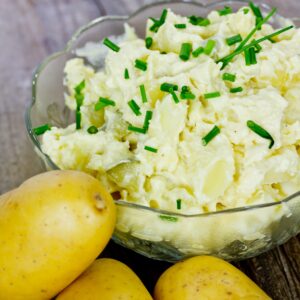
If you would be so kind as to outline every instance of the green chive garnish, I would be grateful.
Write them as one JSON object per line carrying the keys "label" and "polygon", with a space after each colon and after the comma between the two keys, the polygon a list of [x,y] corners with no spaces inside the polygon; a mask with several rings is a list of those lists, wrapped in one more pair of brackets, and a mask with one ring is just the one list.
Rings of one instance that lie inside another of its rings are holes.
{"label": "green chive garnish", "polygon": [[41,135],[45,133],[46,131],[51,130],[51,126],[49,124],[45,124],[43,125],[42,125],[33,129],[33,131],[35,135]]}
{"label": "green chive garnish", "polygon": [[[260,44],[256,44],[254,47],[255,47],[255,52],[258,53],[262,50],[262,46]],[[255,41],[254,39],[253,41]]]}
{"label": "green chive garnish", "polygon": [[177,222],[178,220],[178,218],[176,217],[165,215],[159,215],[159,217],[160,219],[172,222]]}
{"label": "green chive garnish", "polygon": [[177,209],[180,210],[181,208],[181,204],[182,200],[181,199],[177,199],[176,202]]}
{"label": "green chive garnish", "polygon": [[218,60],[217,63],[222,62],[223,64],[222,70],[235,56],[236,56],[248,49],[266,40],[271,37],[271,38],[289,30],[295,27],[292,25],[281,29],[271,34],[254,41],[240,49],[240,50],[234,52],[223,58]]}
{"label": "green chive garnish", "polygon": [[206,26],[210,25],[210,20],[206,18],[204,19],[197,25],[202,26]]}
{"label": "green chive garnish", "polygon": [[190,43],[183,43],[181,46],[181,48],[179,56],[182,59],[180,60],[187,61],[189,59],[192,48],[192,44]]}
{"label": "green chive garnish", "polygon": [[197,97],[189,90],[191,89],[187,86],[183,86],[181,90],[180,98],[182,99],[191,100],[195,99]]}
{"label": "green chive garnish", "polygon": [[238,93],[243,91],[243,88],[241,87],[234,87],[236,88],[232,88],[230,89],[230,93]]}
{"label": "green chive garnish", "polygon": [[204,18],[199,16],[198,17],[196,16],[192,16],[188,17],[190,23],[196,26],[206,26],[210,24],[210,23],[209,19]]}
{"label": "green chive garnish", "polygon": [[261,137],[265,139],[270,140],[269,150],[270,149],[272,148],[274,144],[274,140],[272,136],[263,128],[259,125],[253,121],[252,120],[248,120],[247,123],[248,128],[252,130],[254,132]]}
{"label": "green chive garnish", "polygon": [[76,94],[80,94],[85,87],[85,80],[82,80],[74,89]]}
{"label": "green chive garnish", "polygon": [[141,60],[137,59],[135,61],[135,67],[143,71],[146,71],[147,69],[147,63]]}
{"label": "green chive garnish", "polygon": [[171,94],[173,99],[176,104],[179,103],[179,98],[177,96],[175,91],[171,88],[169,92]]}
{"label": "green chive garnish", "polygon": [[248,14],[250,10],[249,8],[244,8],[243,10],[244,14]]}
{"label": "green chive garnish", "polygon": [[96,134],[98,131],[97,127],[92,125],[93,126],[90,126],[87,130],[88,133],[91,134]]}
{"label": "green chive garnish", "polygon": [[141,115],[140,108],[136,102],[135,103],[135,99],[134,101],[133,99],[129,101],[128,104],[131,109],[134,113],[134,114],[138,116]]}
{"label": "green chive garnish", "polygon": [[202,142],[204,146],[205,146],[220,133],[220,130],[218,126],[214,126],[212,130],[205,136],[202,138]]}
{"label": "green chive garnish", "polygon": [[104,46],[105,45],[112,50],[116,52],[119,52],[120,48],[119,46],[118,46],[110,40],[107,38],[106,37],[103,41]]}
{"label": "green chive garnish", "polygon": [[146,133],[146,129],[145,128],[141,128],[130,125],[128,127],[129,132],[130,131],[132,131],[138,133],[144,134]]}
{"label": "green chive garnish", "polygon": [[223,9],[219,10],[218,11],[219,15],[222,16],[227,15],[232,13],[232,8],[227,6],[226,5]]}
{"label": "green chive garnish", "polygon": [[207,55],[210,55],[212,52],[215,46],[216,42],[213,40],[208,40],[208,41],[204,49],[204,53]]}
{"label": "green chive garnish", "polygon": [[186,28],[186,24],[175,24],[174,27],[178,29],[185,29]]}
{"label": "green chive garnish", "polygon": [[225,73],[222,75],[222,79],[225,81],[235,82],[236,78],[236,75],[234,74],[229,73]]}
{"label": "green chive garnish", "polygon": [[242,38],[240,34],[234,36],[227,38],[226,39],[227,46],[228,45],[230,46],[242,41]]}
{"label": "green chive garnish", "polygon": [[145,146],[144,149],[151,152],[156,153],[159,151],[155,148],[149,146]]}
{"label": "green chive garnish", "polygon": [[153,19],[155,18],[150,18],[153,22],[154,24],[150,27],[150,31],[157,32],[160,27],[164,24],[167,16],[167,11],[168,10],[164,9],[159,20]]}
{"label": "green chive garnish", "polygon": [[247,49],[243,52],[245,52],[245,61],[247,66],[253,65],[257,64],[256,56],[256,52],[255,47],[250,47],[252,48]]}
{"label": "green chive garnish", "polygon": [[[249,5],[250,7],[253,12],[253,13],[256,17],[256,25],[260,23],[263,19],[263,16],[261,11],[259,7],[257,6],[252,2],[250,2]],[[261,28],[261,26],[259,26],[259,31]]]}
{"label": "green chive garnish", "polygon": [[75,97],[77,107],[81,107],[83,103],[84,99],[84,95],[81,93],[77,94],[76,92]]}
{"label": "green chive garnish", "polygon": [[204,48],[200,46],[201,47],[199,47],[195,50],[192,52],[193,57],[197,57],[201,54],[204,53]]}
{"label": "green chive garnish", "polygon": [[81,115],[80,108],[77,108],[76,111],[76,116],[75,114],[76,122],[76,128],[77,130],[81,128]]}
{"label": "green chive garnish", "polygon": [[152,45],[153,41],[152,37],[146,37],[145,41],[145,45],[147,49],[151,49],[150,48]]}
{"label": "green chive garnish", "polygon": [[107,106],[116,106],[115,101],[105,98],[101,97],[99,97],[99,99],[97,103],[95,105],[95,111],[97,111]]}
{"label": "green chive garnish", "polygon": [[146,131],[147,132],[149,128],[149,125],[153,115],[152,111],[146,111],[146,113],[143,127]]}
{"label": "green chive garnish", "polygon": [[148,101],[147,98],[146,92],[144,84],[140,85],[140,92],[143,104],[144,103],[146,103]]}
{"label": "green chive garnish", "polygon": [[173,91],[177,91],[178,89],[178,85],[176,85],[169,83],[163,83],[162,85],[161,83],[160,90],[166,92],[170,92],[171,88]]}
{"label": "green chive garnish", "polygon": [[124,72],[124,77],[125,79],[129,79],[130,78],[128,69],[126,68]]}
{"label": "green chive garnish", "polygon": [[85,87],[85,82],[83,79],[74,89],[75,92],[76,106],[77,104],[75,116],[76,122],[76,129],[80,129],[81,127],[81,114],[80,110],[84,100],[84,96],[82,93],[82,92]]}
{"label": "green chive garnish", "polygon": [[208,93],[204,94],[204,98],[206,99],[210,99],[219,97],[221,96],[220,92],[216,91],[217,92]]}

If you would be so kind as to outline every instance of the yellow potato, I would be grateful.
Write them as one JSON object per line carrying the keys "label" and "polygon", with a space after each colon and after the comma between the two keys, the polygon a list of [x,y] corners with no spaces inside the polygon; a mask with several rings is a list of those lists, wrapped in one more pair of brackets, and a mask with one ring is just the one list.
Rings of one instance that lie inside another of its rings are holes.
{"label": "yellow potato", "polygon": [[152,298],[140,280],[134,272],[124,264],[116,260],[103,258],[105,259],[97,259],[87,270],[68,287],[55,299],[58,300],[134,300],[152,300]]}
{"label": "yellow potato", "polygon": [[110,238],[114,228],[116,215],[115,206],[111,197],[97,180],[90,176],[80,172],[72,171],[51,171],[34,177],[26,181],[18,188],[0,197],[0,300],[35,300],[50,299],[63,289],[82,273],[94,260],[106,245]]}
{"label": "yellow potato", "polygon": [[240,300],[271,299],[252,281],[244,274],[232,265],[220,259],[210,256],[199,256],[185,260],[174,265],[164,272],[159,279],[155,287],[154,296],[154,300]]}

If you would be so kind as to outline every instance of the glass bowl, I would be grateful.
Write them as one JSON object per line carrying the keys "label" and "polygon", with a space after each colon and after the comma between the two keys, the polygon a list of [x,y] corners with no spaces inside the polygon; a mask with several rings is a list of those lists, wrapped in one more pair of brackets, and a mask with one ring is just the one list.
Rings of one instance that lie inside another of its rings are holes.
{"label": "glass bowl", "polygon": [[[151,258],[169,261],[176,261],[193,255],[213,255],[228,260],[240,260],[255,256],[285,242],[300,231],[300,191],[279,202],[242,207],[209,213],[191,215],[172,213],[127,202],[117,201],[118,218],[113,238],[115,242]],[[206,6],[199,3],[176,1],[165,1],[147,5],[128,17],[107,16],[96,19],[76,32],[63,51],[53,54],[40,64],[33,76],[32,89],[32,101],[26,113],[26,126],[36,151],[43,161],[47,169],[58,169],[54,162],[41,149],[40,138],[35,135],[32,129],[45,123],[60,127],[64,127],[74,121],[74,116],[65,105],[63,80],[64,76],[64,68],[66,61],[75,56],[75,50],[82,47],[89,41],[98,42],[107,36],[115,36],[123,34],[125,21],[134,27],[139,36],[144,37],[145,23],[149,16],[159,16],[164,8],[170,8],[176,13],[184,15],[207,15],[211,10],[223,8],[227,4],[236,10],[248,3],[243,1],[229,1],[217,2]],[[280,24],[281,16],[273,17],[271,22],[276,28]],[[261,8],[265,11],[271,9],[262,3]]]}

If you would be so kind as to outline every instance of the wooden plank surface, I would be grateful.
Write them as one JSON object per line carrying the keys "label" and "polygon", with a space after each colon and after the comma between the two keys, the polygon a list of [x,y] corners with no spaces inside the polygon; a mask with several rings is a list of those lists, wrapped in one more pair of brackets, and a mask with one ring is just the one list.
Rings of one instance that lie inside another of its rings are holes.
{"label": "wooden plank surface", "polygon": [[[0,52],[0,81],[1,85],[0,104],[0,194],[15,187],[27,178],[42,171],[42,167],[27,137],[24,122],[24,111],[29,102],[31,91],[31,74],[36,65],[49,54],[62,48],[76,29],[96,17],[107,14],[123,15],[131,13],[141,5],[153,2],[148,0],[13,0],[0,0],[0,39],[1,43]],[[300,299],[300,240],[295,237],[284,245],[257,257],[235,264],[256,282],[274,299]],[[151,291],[160,273],[170,264],[150,260],[140,256],[111,242],[105,251],[104,255],[116,258],[126,263],[136,271]],[[279,7],[282,14],[291,17],[300,16],[300,0],[266,0],[270,5]]]}

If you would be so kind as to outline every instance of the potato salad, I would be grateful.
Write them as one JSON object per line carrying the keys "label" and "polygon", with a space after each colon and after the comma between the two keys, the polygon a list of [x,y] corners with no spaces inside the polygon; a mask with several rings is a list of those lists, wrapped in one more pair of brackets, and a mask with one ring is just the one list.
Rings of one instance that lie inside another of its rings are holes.
{"label": "potato salad", "polygon": [[273,28],[268,22],[275,13],[275,9],[263,18],[253,9],[246,7],[234,12],[227,7],[219,11],[212,11],[206,18],[198,16],[181,16],[165,9],[158,19],[148,18],[145,38],[138,37],[132,27],[126,24],[124,37],[120,40],[113,37],[104,38],[99,47],[106,56],[104,68],[96,68],[81,57],[70,58],[65,67],[66,104],[76,115],[75,122],[64,129],[47,125],[47,130],[40,129],[43,134],[42,149],[60,169],[80,170],[91,174],[103,182],[115,199],[172,212],[191,214],[203,213],[282,200],[300,189],[300,31],[293,26],[290,21],[284,19],[282,28]]}

